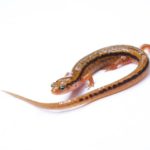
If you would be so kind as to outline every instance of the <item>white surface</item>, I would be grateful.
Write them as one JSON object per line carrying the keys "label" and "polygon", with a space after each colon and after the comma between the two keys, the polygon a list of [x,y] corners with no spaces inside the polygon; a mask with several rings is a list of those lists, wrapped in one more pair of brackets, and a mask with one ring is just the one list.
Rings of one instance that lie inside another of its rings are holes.
{"label": "white surface", "polygon": [[[144,43],[150,43],[150,22],[149,18],[150,10],[149,8],[150,4],[149,0],[140,0],[134,1],[128,0],[124,1],[118,0],[62,0],[45,0],[41,1],[33,0],[10,0],[1,0],[0,5],[0,89],[6,89],[40,101],[47,102],[62,100],[66,96],[55,96],[50,93],[50,84],[70,70],[76,61],[92,51],[106,46],[118,44],[129,44],[139,46]],[[36,108],[1,92],[0,95],[0,150],[28,150],[32,149],[41,150],[71,150],[83,149],[90,150],[146,150],[150,150],[150,97],[149,93],[150,81],[150,75],[147,78],[135,86],[127,90],[112,96],[103,99],[81,108],[68,112],[58,113]],[[95,77],[96,86],[100,86],[103,81],[109,82],[110,77],[117,77],[130,70],[129,66],[116,71],[107,73],[103,72]]]}

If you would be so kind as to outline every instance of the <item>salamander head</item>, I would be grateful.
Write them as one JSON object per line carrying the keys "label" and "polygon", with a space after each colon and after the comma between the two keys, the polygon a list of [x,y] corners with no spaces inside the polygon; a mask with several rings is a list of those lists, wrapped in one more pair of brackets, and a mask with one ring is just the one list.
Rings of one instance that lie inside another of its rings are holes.
{"label": "salamander head", "polygon": [[56,95],[60,94],[64,94],[70,91],[71,91],[70,85],[69,84],[71,80],[71,78],[69,77],[63,77],[65,78],[61,78],[59,79],[55,82],[51,84],[52,89],[51,90],[53,94],[58,94]]}
{"label": "salamander head", "polygon": [[52,83],[51,88],[52,86],[51,92],[52,90],[52,93],[57,95],[62,94],[64,94],[72,91],[78,88],[82,85],[83,85],[83,82],[80,80],[75,82],[71,82],[73,81],[72,77],[63,77],[65,78],[61,78],[56,81],[57,82]]}

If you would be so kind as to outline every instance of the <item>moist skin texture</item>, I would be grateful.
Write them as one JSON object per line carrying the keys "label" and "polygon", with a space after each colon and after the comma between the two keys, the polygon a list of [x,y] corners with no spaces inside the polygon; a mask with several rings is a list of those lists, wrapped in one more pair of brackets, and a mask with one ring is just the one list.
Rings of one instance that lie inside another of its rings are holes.
{"label": "moist skin texture", "polygon": [[96,89],[85,94],[68,100],[55,103],[44,103],[36,101],[30,99],[8,91],[2,91],[10,95],[20,99],[35,106],[42,108],[56,110],[65,109],[69,109],[74,107],[78,107],[89,103],[102,98],[116,93],[126,89],[132,86],[140,81],[146,76],[148,72],[149,60],[146,54],[143,50],[147,48],[149,48],[150,50],[150,45],[146,44],[144,44],[141,48],[141,49],[131,46],[127,45],[118,45],[106,47],[98,50],[86,56],[80,60],[76,63],[72,70],[72,72],[68,77],[68,75],[65,77],[58,80],[53,84],[52,91],[55,94],[60,94],[72,91],[79,87],[87,81],[89,81],[89,86],[93,86],[94,82],[92,76],[94,73],[100,70],[113,70],[130,63],[136,63],[137,65],[136,69],[132,72],[126,76],[112,83]]}

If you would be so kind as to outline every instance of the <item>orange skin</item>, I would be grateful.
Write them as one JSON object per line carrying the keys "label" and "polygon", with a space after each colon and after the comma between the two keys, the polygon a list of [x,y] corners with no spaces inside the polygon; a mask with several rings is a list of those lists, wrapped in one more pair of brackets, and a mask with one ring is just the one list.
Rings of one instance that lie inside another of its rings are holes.
{"label": "orange skin", "polygon": [[144,44],[140,47],[142,50],[146,50],[147,49],[150,53],[150,44]]}
{"label": "orange skin", "polygon": [[149,66],[149,60],[147,54],[143,51],[147,48],[150,52],[150,45],[148,44],[143,44],[140,49],[132,46],[126,45],[118,45],[107,47],[104,48],[96,51],[86,56],[77,62],[70,73],[68,75],[68,73],[62,78],[61,78],[55,82],[51,85],[52,89],[52,93],[57,95],[60,94],[65,94],[65,93],[73,91],[78,88],[84,84],[88,81],[88,85],[89,87],[94,86],[94,83],[92,75],[96,72],[103,69],[106,70],[113,70],[123,66],[131,63],[135,63],[137,64],[137,68],[132,72],[128,75],[114,82],[102,87],[98,88],[83,95],[64,101],[53,103],[44,103],[32,100],[14,93],[7,91],[3,91],[6,93],[10,95],[20,99],[33,105],[41,108],[50,109],[60,110],[63,109],[67,109],[84,105],[94,101],[102,98],[116,93],[126,89],[132,86],[140,81],[147,75]]}
{"label": "orange skin", "polygon": [[56,95],[65,94],[71,91],[73,91],[78,88],[83,84],[83,81],[79,81],[75,83],[71,86],[68,87],[66,83],[70,80],[71,80],[71,77],[66,77],[62,78],[53,83],[52,82],[51,88],[52,86],[51,92]]}

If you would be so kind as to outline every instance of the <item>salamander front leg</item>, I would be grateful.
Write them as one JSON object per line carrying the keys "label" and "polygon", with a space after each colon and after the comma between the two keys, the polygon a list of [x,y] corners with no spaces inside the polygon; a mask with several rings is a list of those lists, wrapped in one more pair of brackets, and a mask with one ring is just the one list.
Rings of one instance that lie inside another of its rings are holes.
{"label": "salamander front leg", "polygon": [[82,83],[83,82],[89,81],[88,86],[89,88],[94,86],[94,81],[91,73],[87,73],[82,79]]}

